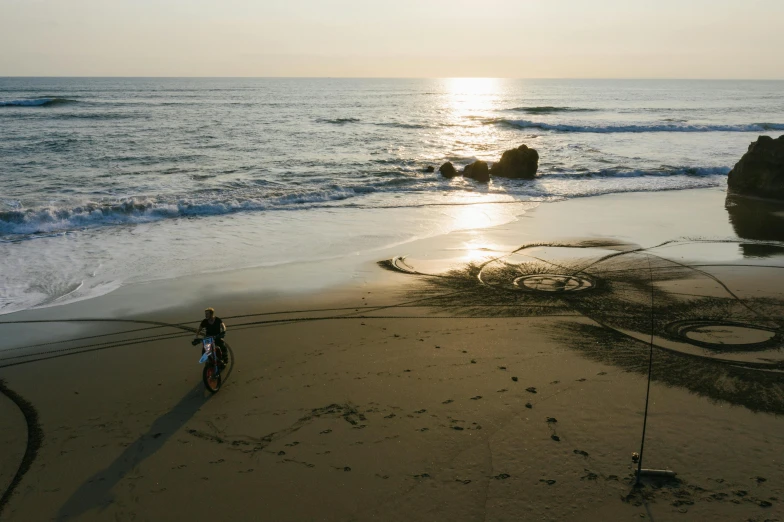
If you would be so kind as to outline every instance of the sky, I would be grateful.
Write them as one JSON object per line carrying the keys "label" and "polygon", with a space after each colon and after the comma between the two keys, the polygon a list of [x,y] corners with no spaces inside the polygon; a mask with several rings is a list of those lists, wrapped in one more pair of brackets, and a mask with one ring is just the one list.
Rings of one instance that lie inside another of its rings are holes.
{"label": "sky", "polygon": [[222,0],[0,0],[0,76],[184,76],[429,77],[587,78],[713,78],[784,79],[784,30],[784,0]]}

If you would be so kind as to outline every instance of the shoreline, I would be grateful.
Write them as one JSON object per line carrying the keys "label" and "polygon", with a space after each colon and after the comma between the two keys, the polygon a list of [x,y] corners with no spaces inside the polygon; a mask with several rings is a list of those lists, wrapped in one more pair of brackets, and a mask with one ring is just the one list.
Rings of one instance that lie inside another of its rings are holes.
{"label": "shoreline", "polygon": [[[275,295],[282,294],[307,295],[311,284],[316,292],[329,288],[350,285],[357,273],[368,274],[367,268],[383,258],[397,252],[419,252],[435,244],[437,248],[460,248],[461,243],[471,241],[477,229],[456,229],[439,235],[411,239],[395,244],[377,247],[367,251],[338,255],[312,261],[302,260],[271,265],[196,273],[167,278],[121,284],[107,293],[83,298],[63,304],[50,304],[1,314],[0,319],[12,318],[17,314],[27,315],[48,314],[43,310],[56,310],[70,307],[100,310],[104,309],[103,301],[111,302],[120,299],[127,292],[131,299],[137,299],[151,287],[160,285],[170,287],[172,292],[190,286],[210,286],[199,283],[200,279],[208,278],[233,285],[232,291],[226,294],[235,294],[240,287],[245,287],[248,278],[272,283]],[[706,194],[724,192],[723,188],[699,188],[654,192],[627,192],[583,197],[551,202],[536,202],[533,208],[522,209],[514,218],[507,222],[479,229],[492,242],[497,237],[505,241],[506,229],[517,230],[521,228],[514,224],[529,217],[535,212],[557,216],[562,205],[596,208],[594,201],[601,202],[607,200],[623,201],[632,198],[644,203],[647,198],[657,202],[671,194]],[[273,283],[296,272],[300,269],[310,278],[301,284],[290,280],[284,285]],[[336,273],[341,275],[326,283],[314,283],[324,275]],[[561,232],[550,226],[546,233],[534,232],[538,236],[555,235],[563,237]],[[532,202],[501,202],[500,203],[525,206]],[[479,202],[475,205],[491,207],[499,202],[485,203]],[[97,299],[102,304],[94,307],[85,304]],[[726,226],[721,232],[725,234],[733,234]],[[574,236],[582,235],[578,230]],[[345,268],[346,260],[351,264]],[[160,295],[152,300],[159,301]],[[626,206],[628,212],[632,207]]]}
{"label": "shoreline", "polygon": [[[774,320],[781,315],[784,285],[773,271],[784,266],[782,243],[737,237],[721,191],[703,189],[677,193],[602,196],[542,205],[513,223],[417,241],[356,263],[304,264],[292,272],[248,269],[201,281],[197,277],[123,288],[105,296],[60,307],[18,312],[0,319],[0,336],[12,339],[15,365],[0,355],[0,379],[35,407],[44,436],[41,450],[0,516],[0,520],[202,517],[213,501],[193,492],[216,486],[226,516],[240,519],[263,513],[272,520],[397,520],[468,519],[621,520],[645,517],[668,520],[769,518],[780,512],[784,498],[781,450],[784,445],[784,382],[765,360],[780,356],[781,348],[744,350],[732,355],[667,335],[664,326],[727,312],[731,321],[768,324],[732,304],[727,292]],[[205,292],[228,325],[233,366],[224,387],[213,397],[204,393],[190,331],[203,308]],[[634,337],[645,335],[651,294],[656,296],[657,334],[645,466],[675,469],[678,483],[633,490],[631,452],[639,449],[648,347]],[[710,346],[765,342],[766,331],[700,325],[684,335]],[[527,278],[568,277],[586,274],[570,297],[526,291]],[[403,255],[413,274],[380,269],[376,262]],[[343,284],[318,287],[325,268],[341,271]],[[21,447],[23,428],[4,431],[12,447]],[[295,275],[298,292],[279,292],[270,282],[285,286]],[[771,247],[749,252],[743,244]],[[9,483],[4,465],[0,483]]]}

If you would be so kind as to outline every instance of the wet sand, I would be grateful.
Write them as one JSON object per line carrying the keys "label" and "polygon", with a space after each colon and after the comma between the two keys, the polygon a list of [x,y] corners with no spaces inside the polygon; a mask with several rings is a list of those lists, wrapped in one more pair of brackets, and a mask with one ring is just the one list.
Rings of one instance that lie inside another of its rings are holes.
{"label": "wet sand", "polygon": [[[351,284],[314,294],[274,295],[262,292],[264,277],[256,270],[216,276],[213,305],[228,324],[232,359],[223,388],[213,397],[204,391],[191,332],[203,307],[190,279],[127,289],[84,303],[3,316],[0,335],[11,340],[0,355],[0,380],[35,408],[44,439],[3,509],[0,520],[117,520],[206,519],[213,510],[234,520],[760,520],[784,518],[784,386],[781,341],[784,258],[776,252],[783,238],[739,238],[717,191],[686,191],[672,194],[610,196],[544,205],[515,223],[494,229],[469,231],[392,250],[355,267]],[[26,418],[5,396],[0,396],[3,427],[0,484],[9,485],[27,446]],[[646,387],[651,323],[654,327],[654,360],[644,466],[676,470],[678,480],[634,489],[631,453],[639,450]],[[181,305],[169,305],[179,289]]]}

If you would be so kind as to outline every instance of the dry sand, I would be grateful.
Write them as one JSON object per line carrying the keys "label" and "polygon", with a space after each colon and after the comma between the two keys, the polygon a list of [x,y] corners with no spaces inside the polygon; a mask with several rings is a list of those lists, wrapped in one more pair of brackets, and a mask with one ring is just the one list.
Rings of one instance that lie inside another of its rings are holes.
{"label": "dry sand", "polygon": [[[216,298],[218,312],[228,323],[232,358],[222,390],[212,396],[203,390],[197,349],[189,344],[202,305],[191,295],[183,306],[138,313],[189,280],[126,290],[89,302],[2,317],[0,337],[9,340],[0,355],[0,377],[15,396],[33,406],[25,412],[0,393],[0,488],[10,485],[27,450],[29,468],[11,493],[0,520],[251,520],[784,520],[784,385],[781,344],[783,278],[776,272],[784,263],[775,243],[733,238],[726,215],[706,239],[703,226],[687,242],[667,224],[680,215],[644,222],[682,197],[708,208],[722,201],[715,192],[693,191],[669,195],[596,198],[544,206],[513,225],[408,247],[401,268],[438,277],[407,274],[365,263],[355,282],[329,292],[275,298],[249,290]],[[654,296],[654,366],[644,465],[677,471],[679,480],[633,488],[632,452],[639,451],[647,379],[650,296]],[[25,414],[36,415],[44,439],[29,444]],[[768,247],[769,257],[743,257],[741,244]],[[626,224],[602,213],[608,198],[626,215]],[[680,240],[654,249],[663,237]]]}

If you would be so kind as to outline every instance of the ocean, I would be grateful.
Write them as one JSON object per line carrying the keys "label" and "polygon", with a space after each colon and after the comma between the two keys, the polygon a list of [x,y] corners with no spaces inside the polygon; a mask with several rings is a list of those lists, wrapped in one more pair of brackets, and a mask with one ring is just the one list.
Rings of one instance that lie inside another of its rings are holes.
{"label": "ocean", "polygon": [[[757,135],[784,135],[784,81],[397,79],[320,79],[0,78],[0,313],[61,304],[104,294],[121,286],[202,273],[338,258],[373,251],[435,235],[511,222],[534,206],[564,199],[623,192],[657,191],[726,186],[726,175]],[[448,180],[425,170],[451,160],[458,168],[475,160],[497,161],[503,151],[524,144],[540,151],[539,177],[532,181],[495,179],[484,185],[460,178]]]}

